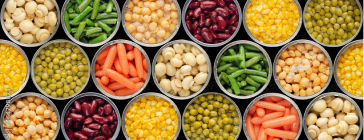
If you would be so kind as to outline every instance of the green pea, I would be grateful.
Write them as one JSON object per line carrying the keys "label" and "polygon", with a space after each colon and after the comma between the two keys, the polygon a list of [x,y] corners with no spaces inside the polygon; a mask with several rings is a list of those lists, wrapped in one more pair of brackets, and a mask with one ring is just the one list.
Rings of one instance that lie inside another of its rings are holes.
{"label": "green pea", "polygon": [[41,81],[41,77],[39,76],[35,76],[34,78],[37,83],[39,83]]}
{"label": "green pea", "polygon": [[218,115],[216,111],[211,111],[210,114],[210,116],[215,117]]}
{"label": "green pea", "polygon": [[56,84],[57,88],[62,88],[63,87],[63,83],[61,82],[57,82]]}
{"label": "green pea", "polygon": [[46,50],[45,52],[45,56],[49,57],[51,53],[51,51],[50,50]]}
{"label": "green pea", "polygon": [[40,84],[41,87],[46,87],[47,86],[47,82],[45,81],[41,81]]}
{"label": "green pea", "polygon": [[77,54],[73,53],[72,55],[71,53],[71,58],[72,60],[76,60],[77,58]]}
{"label": "green pea", "polygon": [[57,93],[56,92],[52,92],[51,95],[53,97],[57,97]]}
{"label": "green pea", "polygon": [[77,86],[76,86],[74,90],[75,92],[79,92],[81,89],[81,87]]}
{"label": "green pea", "polygon": [[52,91],[48,88],[47,88],[44,90],[46,94],[51,94]]}
{"label": "green pea", "polygon": [[80,53],[80,49],[76,47],[74,48],[73,49],[73,53],[77,53],[76,54]]}

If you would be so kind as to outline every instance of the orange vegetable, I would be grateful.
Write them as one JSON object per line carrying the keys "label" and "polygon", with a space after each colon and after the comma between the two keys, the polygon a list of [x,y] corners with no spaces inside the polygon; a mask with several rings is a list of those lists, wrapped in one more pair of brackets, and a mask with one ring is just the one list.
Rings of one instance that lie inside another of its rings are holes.
{"label": "orange vegetable", "polygon": [[117,53],[116,46],[117,45],[114,45],[112,46],[111,47],[106,58],[105,62],[103,66],[103,70],[105,74],[106,72],[109,68],[110,70],[113,64]]}
{"label": "orange vegetable", "polygon": [[250,114],[247,115],[246,124],[247,130],[249,135],[252,140],[256,140],[256,137],[254,127],[252,123],[251,122],[251,118],[252,118]]}
{"label": "orange vegetable", "polygon": [[275,104],[281,105],[285,107],[290,107],[291,105],[291,103],[290,102],[286,100],[283,100],[278,102]]}
{"label": "orange vegetable", "polygon": [[256,137],[257,139],[259,135],[259,131],[261,126],[260,124],[253,124]]}
{"label": "orange vegetable", "polygon": [[97,64],[103,65],[105,63],[106,59],[106,58],[103,59],[95,61],[97,62]]}
{"label": "orange vegetable", "polygon": [[258,140],[266,140],[267,138],[267,134],[265,132],[264,128],[262,127],[261,126],[259,132],[258,136]]}
{"label": "orange vegetable", "polygon": [[119,61],[118,57],[116,57],[114,61],[114,65],[116,70],[118,73],[122,73],[122,68]]}
{"label": "orange vegetable", "polygon": [[265,121],[273,119],[280,117],[282,117],[284,114],[284,112],[274,112],[272,113],[264,115],[266,116],[260,117],[253,117],[251,121],[253,124],[261,124]]}
{"label": "orange vegetable", "polygon": [[127,59],[130,61],[134,60],[134,52],[135,51],[131,50],[127,53]]}
{"label": "orange vegetable", "polygon": [[[125,86],[117,82],[113,82],[115,83],[112,83],[107,86],[109,89],[114,91],[115,90],[121,89],[126,87]],[[134,83],[137,83],[141,81],[142,80],[138,77],[133,77],[135,78],[130,78],[128,79]]]}
{"label": "orange vegetable", "polygon": [[[126,49],[123,43],[118,43],[117,46],[117,50],[119,58],[119,62],[121,67],[122,72],[124,75],[128,75],[129,73],[128,62],[126,54]],[[119,73],[121,73],[120,71]]]}
{"label": "orange vegetable", "polygon": [[272,128],[281,127],[286,125],[290,125],[294,123],[296,120],[297,119],[296,116],[292,115],[288,115],[290,116],[286,116],[274,119],[268,120],[263,122],[262,125],[265,128]]}
{"label": "orange vegetable", "polygon": [[269,136],[268,134],[267,140],[272,140],[276,137],[272,136]]}
{"label": "orange vegetable", "polygon": [[269,114],[275,112],[274,110],[269,109],[265,109],[265,114]]}
{"label": "orange vegetable", "polygon": [[148,74],[144,69],[143,72],[143,78],[142,76],[143,81],[146,81]]}
{"label": "orange vegetable", "polygon": [[108,93],[112,95],[116,95],[115,94],[112,90],[108,89],[105,85],[104,86],[99,78],[96,78],[97,82],[102,89]]}
{"label": "orange vegetable", "polygon": [[107,55],[110,48],[111,47],[108,47],[104,49],[98,56],[96,60],[100,60],[106,58]]}
{"label": "orange vegetable", "polygon": [[[289,116],[290,114],[290,108],[286,108],[286,110],[284,116]],[[290,130],[291,125],[286,125],[281,128],[284,130]]]}
{"label": "orange vegetable", "polygon": [[278,102],[282,100],[283,100],[283,98],[274,96],[271,96],[271,100],[275,101],[273,102]]}
{"label": "orange vegetable", "polygon": [[295,122],[291,125],[291,131],[296,132],[298,132],[299,128],[299,117],[297,112],[295,108],[296,107],[291,107],[291,112],[290,110],[291,115],[293,115],[297,118]]}
{"label": "orange vegetable", "polygon": [[250,113],[251,115],[255,113],[256,111],[256,106],[254,105],[253,104],[249,111],[249,115]]}
{"label": "orange vegetable", "polygon": [[285,107],[284,106],[269,102],[263,101],[258,101],[254,104],[258,107],[274,110],[277,111],[283,111],[281,112],[285,111]]}
{"label": "orange vegetable", "polygon": [[121,74],[120,74],[113,70],[109,69],[106,70],[106,75],[111,78],[120,83],[121,84],[122,84],[126,87],[130,89],[134,89],[135,88],[135,84],[127,78]]}
{"label": "orange vegetable", "polygon": [[275,137],[271,140],[280,140],[282,139],[278,138]]}
{"label": "orange vegetable", "polygon": [[129,63],[129,74],[133,77],[134,77],[138,76],[137,71],[134,65],[134,64],[129,62],[128,65]]}
{"label": "orange vegetable", "polygon": [[103,76],[102,78],[101,76],[101,81],[104,86],[105,84],[105,86],[109,84],[109,77],[105,76]]}
{"label": "orange vegetable", "polygon": [[128,51],[133,50],[133,46],[130,44],[125,44],[125,46],[126,50],[130,50]]}
{"label": "orange vegetable", "polygon": [[294,139],[296,137],[297,133],[297,132],[286,131],[284,130],[279,130],[270,128],[266,128],[265,131],[266,134],[271,136],[280,137],[278,138]]}
{"label": "orange vegetable", "polygon": [[265,110],[262,108],[258,107],[256,110],[256,112],[259,117],[263,117],[265,114]]}
{"label": "orange vegetable", "polygon": [[143,59],[143,67],[145,71],[148,71],[148,65],[146,59]]}
{"label": "orange vegetable", "polygon": [[271,99],[271,95],[270,97],[267,97],[263,98],[263,101],[270,102],[275,102]]}
{"label": "orange vegetable", "polygon": [[143,78],[143,68],[142,55],[139,49],[138,48],[134,48],[135,64],[137,72],[139,78]]}
{"label": "orange vegetable", "polygon": [[103,71],[101,70],[97,71],[96,70],[95,76],[99,77],[103,77],[105,75]]}
{"label": "orange vegetable", "polygon": [[95,64],[95,71],[99,71],[101,69],[99,64]]}
{"label": "orange vegetable", "polygon": [[139,82],[135,84],[135,88],[133,89],[124,88],[122,89],[116,90],[115,93],[117,96],[127,96],[133,94],[139,90],[144,84],[144,82]]}

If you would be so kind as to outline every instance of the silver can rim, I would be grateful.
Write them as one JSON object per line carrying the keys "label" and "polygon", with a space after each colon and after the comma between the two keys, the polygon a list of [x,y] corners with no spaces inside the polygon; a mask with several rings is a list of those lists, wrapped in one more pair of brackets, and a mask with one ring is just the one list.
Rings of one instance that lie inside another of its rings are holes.
{"label": "silver can rim", "polygon": [[[292,98],[299,100],[305,100],[313,98],[320,94],[324,92],[325,90],[329,85],[333,76],[333,64],[330,56],[326,50],[326,49],[317,43],[309,40],[296,40],[287,44],[280,49],[275,58],[273,65],[273,72],[274,80],[278,87],[283,93]],[[287,92],[281,85],[278,79],[278,77],[276,73],[276,65],[279,58],[283,51],[287,49],[290,46],[295,44],[299,44],[300,43],[308,43],[313,45],[319,48],[325,55],[329,62],[330,73],[328,77],[328,79],[324,87],[318,92],[308,96],[297,96],[292,93]]]}
{"label": "silver can rim", "polygon": [[295,38],[300,30],[302,23],[302,9],[300,3],[299,4],[298,0],[294,0],[295,3],[298,9],[299,15],[299,20],[298,25],[294,33],[288,38],[284,41],[280,43],[270,44],[271,43],[266,43],[257,39],[250,31],[248,28],[246,21],[246,15],[247,9],[251,1],[252,0],[248,0],[245,4],[243,12],[244,15],[243,16],[244,20],[243,21],[244,27],[246,31],[251,38],[252,39],[259,44],[268,47],[278,47],[288,43],[289,42]]}
{"label": "silver can rim", "polygon": [[[359,121],[358,121],[360,124],[358,134],[356,134],[355,140],[358,140],[363,130],[363,118],[362,113],[359,106],[358,105],[355,101],[346,95],[341,93],[335,92],[327,92],[329,93],[325,93],[318,96],[311,101],[307,107],[304,114],[304,118],[307,118],[307,116],[310,112],[310,110],[313,105],[316,101],[325,97],[330,96],[340,97],[345,99],[351,102],[355,107],[358,112],[359,116]],[[303,119],[304,131],[308,139],[312,139],[308,133],[307,125],[305,125],[306,123],[306,119]]]}
{"label": "silver can rim", "polygon": [[1,24],[2,28],[8,38],[13,42],[21,46],[28,47],[35,47],[43,45],[45,43],[46,43],[52,39],[58,30],[59,27],[61,22],[60,21],[60,10],[58,5],[56,1],[57,0],[52,0],[55,6],[57,15],[57,22],[55,30],[50,35],[47,39],[41,42],[29,44],[23,43],[13,38],[6,29],[5,27],[4,20],[4,14],[6,6],[9,0],[5,0],[1,9],[1,16],[0,14]]}
{"label": "silver can rim", "polygon": [[[223,92],[231,97],[238,99],[248,99],[256,96],[263,92],[266,89],[270,82],[272,77],[272,63],[268,53],[266,52],[264,48],[257,44],[253,42],[246,40],[237,40],[239,41],[235,41],[228,44],[223,48],[220,51],[217,56],[215,60],[213,70],[214,68],[214,77],[216,82],[219,87]],[[267,79],[267,82],[257,91],[250,95],[236,95],[227,91],[225,87],[222,85],[221,85],[217,72],[218,62],[223,53],[230,48],[238,44],[247,44],[252,45],[257,48],[259,48],[266,58],[268,62],[269,67],[269,71]]]}
{"label": "silver can rim", "polygon": [[354,95],[348,92],[341,84],[339,79],[337,75],[337,68],[338,62],[340,58],[344,51],[354,45],[361,43],[363,44],[363,40],[356,40],[344,46],[338,53],[335,59],[334,65],[334,69],[335,73],[334,75],[335,81],[338,86],[344,93],[352,98],[360,100],[363,100],[363,97],[361,96]]}
{"label": "silver can rim", "polygon": [[[58,121],[59,119],[60,121],[60,115],[58,110],[55,104],[49,99],[43,95],[38,93],[32,92],[26,92],[21,94],[20,94],[10,99],[10,104],[14,102],[15,102],[15,100],[25,97],[32,96],[39,97],[46,101],[51,105],[53,109],[56,114],[57,118],[57,125],[55,133],[52,139],[50,140],[56,140],[57,136],[59,133],[61,125]],[[1,118],[0,123],[4,124],[4,119],[6,112],[6,108],[4,108],[1,115],[0,120]],[[1,130],[3,135],[5,139],[7,139],[5,131],[4,125],[1,125]]]}
{"label": "silver can rim", "polygon": [[121,15],[120,8],[117,2],[117,0],[112,0],[117,10],[117,14],[118,14],[116,26],[114,30],[111,34],[111,35],[107,37],[104,41],[92,44],[86,43],[84,43],[80,41],[75,39],[72,35],[67,29],[65,25],[64,18],[64,13],[66,9],[67,5],[70,1],[71,0],[65,0],[64,4],[63,5],[61,13],[62,15],[61,21],[62,25],[62,27],[65,33],[68,37],[69,38],[74,42],[79,45],[86,47],[95,47],[100,46],[111,40],[117,33],[119,29],[120,25]]}
{"label": "silver can rim", "polygon": [[296,136],[294,140],[298,140],[300,137],[302,131],[302,127],[304,123],[303,124],[303,120],[300,108],[298,106],[293,100],[286,96],[282,94],[278,93],[265,93],[267,94],[263,94],[257,97],[253,100],[250,103],[247,107],[244,113],[243,124],[244,132],[246,136],[249,140],[252,140],[249,135],[247,129],[246,124],[246,120],[247,116],[249,113],[250,108],[258,101],[266,97],[269,97],[274,96],[282,98],[290,102],[293,107],[295,107],[296,110],[299,117],[299,129]]}
{"label": "silver can rim", "polygon": [[[147,47],[157,47],[162,45],[168,42],[174,38],[174,37],[177,33],[180,28],[181,22],[181,9],[177,1],[178,0],[173,0],[173,1],[177,8],[178,17],[178,21],[175,29],[171,35],[170,36],[170,37],[161,42],[153,44],[147,43],[142,42],[134,38],[128,30],[126,26],[125,19],[125,14],[122,14],[120,18],[124,20],[121,20],[123,28],[128,37],[133,41],[142,46]],[[127,6],[130,1],[131,0],[126,0],[123,6],[122,13],[125,13]]]}
{"label": "silver can rim", "polygon": [[28,58],[26,54],[23,49],[14,43],[6,40],[1,40],[0,38],[0,43],[2,43],[10,45],[18,50],[22,55],[23,56],[26,63],[27,68],[27,72],[26,76],[23,81],[24,81],[22,86],[16,91],[9,96],[2,96],[1,95],[0,100],[4,100],[5,98],[5,100],[13,98],[15,96],[21,92],[25,87],[29,80],[31,68],[30,70],[30,63]]}
{"label": "silver can rim", "polygon": [[88,92],[75,96],[77,97],[73,98],[67,103],[62,112],[61,119],[61,127],[62,133],[64,136],[66,140],[71,140],[68,137],[68,136],[64,127],[65,117],[65,115],[70,106],[78,99],[84,97],[89,97],[91,96],[100,98],[104,100],[110,104],[113,108],[117,116],[118,120],[118,125],[116,129],[112,138],[112,140],[116,140],[116,139],[118,136],[121,128],[120,127],[121,121],[120,123],[121,119],[120,113],[117,107],[112,100],[103,95],[99,93],[93,92]]}
{"label": "silver can rim", "polygon": [[215,44],[205,43],[198,40],[194,37],[193,37],[192,33],[190,33],[186,25],[185,21],[186,21],[185,17],[189,4],[193,1],[191,0],[187,0],[184,5],[182,13],[182,19],[183,27],[185,31],[190,38],[191,39],[198,44],[207,47],[218,47],[222,46],[226,44],[235,38],[235,37],[238,33],[241,27],[241,25],[243,21],[243,19],[241,7],[238,1],[239,0],[233,0],[238,9],[239,13],[239,20],[238,25],[235,31],[231,36],[230,38],[225,40],[225,41]]}
{"label": "silver can rim", "polygon": [[[340,43],[342,44],[337,45],[325,44],[319,41],[314,37],[313,37],[311,33],[309,33],[308,28],[306,26],[306,22],[303,21],[305,29],[308,34],[312,39],[313,40],[321,45],[325,46],[326,47],[340,47],[349,43],[356,38],[356,37],[359,33],[362,27],[363,23],[363,16],[362,7],[359,1],[357,0],[355,0],[360,10],[361,16],[360,16],[361,18],[360,25],[358,29],[356,34],[354,35],[349,39],[344,42]],[[305,5],[304,10],[303,8],[304,12],[303,10],[304,13],[308,5],[311,0],[308,0]],[[302,19],[304,18],[302,15]]]}
{"label": "silver can rim", "polygon": [[[217,95],[221,95],[222,97],[226,98],[233,104],[234,104],[236,111],[239,117],[240,124],[239,125],[239,131],[236,135],[235,139],[239,139],[237,138],[239,137],[242,130],[243,124],[242,125],[243,121],[241,120],[243,120],[240,110],[237,104],[229,97],[221,93],[215,92],[205,92],[207,93],[203,93],[198,96],[194,97],[187,105],[184,110],[183,114],[185,114],[188,108],[188,106],[192,104],[193,103],[202,96],[205,96],[211,94]],[[186,132],[183,126],[183,132],[187,140],[189,140],[191,139],[187,137]],[[182,117],[182,121],[184,124],[184,119],[186,118]]]}
{"label": "silver can rim", "polygon": [[[96,60],[100,53],[106,48],[114,44],[121,43],[129,44],[135,47],[140,50],[140,51],[144,56],[147,62],[149,69],[150,67],[151,67],[150,60],[147,54],[144,49],[137,44],[133,42],[128,40],[124,40],[120,39],[121,40],[114,40],[107,43],[101,47],[99,49],[95,54],[91,65],[91,73],[95,73],[95,69]],[[147,79],[146,80],[141,88],[136,92],[130,95],[126,96],[118,96],[112,95],[108,93],[104,90],[101,87],[98,83],[96,79],[96,75],[94,74],[91,75],[93,81],[98,90],[105,95],[110,98],[118,100],[123,100],[132,98],[136,96],[142,92],[147,86],[149,82],[151,73],[151,72],[150,68],[148,71]]]}
{"label": "silver can rim", "polygon": [[[33,83],[40,92],[47,97],[56,100],[66,100],[76,96],[78,94],[82,92],[86,87],[89,81],[90,77],[90,61],[87,54],[83,49],[83,48],[79,46],[75,43],[71,41],[62,39],[56,39],[58,40],[53,40],[49,42],[48,42],[40,47],[34,55],[31,64],[31,71],[32,69],[31,75]],[[88,66],[89,68],[88,72],[87,80],[84,84],[79,91],[80,92],[77,92],[73,95],[66,97],[67,98],[61,97],[54,97],[45,93],[45,92],[36,82],[34,77],[35,77],[34,69],[35,63],[34,65],[36,57],[38,56],[41,50],[51,44],[58,43],[63,43],[61,42],[68,43],[69,43],[79,48],[81,53],[84,55],[88,62]]]}
{"label": "silver can rim", "polygon": [[125,124],[125,119],[127,112],[132,104],[137,101],[141,98],[144,97],[153,96],[162,98],[170,103],[174,108],[178,117],[178,127],[176,133],[173,138],[173,140],[176,140],[181,130],[181,124],[182,126],[181,119],[181,115],[179,110],[177,106],[171,99],[164,95],[159,93],[153,92],[147,92],[142,94],[141,94],[137,96],[131,100],[129,102],[125,107],[123,113],[121,120],[121,124],[122,130],[124,135],[127,140],[131,140],[130,139],[126,131]]}
{"label": "silver can rim", "polygon": [[[178,100],[186,100],[194,97],[201,93],[208,85],[211,78],[212,72],[212,68],[210,59],[208,55],[202,47],[201,47],[197,44],[191,41],[185,40],[175,40],[168,43],[161,47],[155,55],[152,64],[152,73],[153,79],[155,84],[162,93],[171,98]],[[186,43],[191,45],[197,48],[201,51],[202,54],[204,54],[206,60],[208,65],[208,76],[205,82],[200,90],[188,96],[179,96],[173,95],[165,91],[160,85],[156,76],[155,71],[155,67],[158,56],[160,55],[165,48],[169,47],[174,44],[178,44],[176,43]]]}

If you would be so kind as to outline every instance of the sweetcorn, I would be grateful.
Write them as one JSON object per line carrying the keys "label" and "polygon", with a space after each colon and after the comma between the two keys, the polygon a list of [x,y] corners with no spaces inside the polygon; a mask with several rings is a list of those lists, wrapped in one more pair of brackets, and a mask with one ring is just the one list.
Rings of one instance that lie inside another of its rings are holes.
{"label": "sweetcorn", "polygon": [[363,78],[364,80],[363,71],[363,43],[359,43],[359,44],[354,45],[346,49],[342,55],[340,57],[337,66],[337,75],[341,85],[350,93],[354,95],[361,96],[363,96]]}
{"label": "sweetcorn", "polygon": [[26,62],[22,54],[14,47],[10,45],[6,44],[0,44],[0,96],[7,96],[6,92],[13,93],[19,89],[22,86],[27,75],[27,67]]}
{"label": "sweetcorn", "polygon": [[140,99],[133,103],[128,110],[126,114],[125,121],[125,128],[127,133],[131,140],[143,139],[148,140],[172,140],[177,131],[178,127],[178,117],[175,109],[169,102],[162,98],[153,96],[148,96]]}
{"label": "sweetcorn", "polygon": [[278,0],[274,1],[268,0],[252,0],[248,7],[246,14],[246,22],[249,29],[252,34],[259,40],[263,42],[273,44],[282,42],[286,40],[293,35],[298,26],[299,18],[299,12],[297,6],[293,0]]}

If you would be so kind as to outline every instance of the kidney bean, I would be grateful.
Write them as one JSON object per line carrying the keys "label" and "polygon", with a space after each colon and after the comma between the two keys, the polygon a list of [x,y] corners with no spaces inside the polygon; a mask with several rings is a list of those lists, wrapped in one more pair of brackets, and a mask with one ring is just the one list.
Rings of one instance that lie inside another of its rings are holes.
{"label": "kidney bean", "polygon": [[83,122],[85,118],[83,115],[74,113],[70,113],[70,117],[72,117],[72,120],[78,122]]}
{"label": "kidney bean", "polygon": [[106,137],[104,136],[99,136],[92,138],[92,140],[106,140]]}
{"label": "kidney bean", "polygon": [[216,21],[217,13],[215,11],[211,11],[209,14],[210,17],[213,23],[214,23],[218,22]]}
{"label": "kidney bean", "polygon": [[109,128],[111,132],[115,132],[116,128],[117,127],[113,124],[112,124],[108,126],[110,127]]}
{"label": "kidney bean", "polygon": [[110,104],[106,104],[104,107],[105,112],[105,116],[106,114],[108,116],[109,114],[110,116],[113,110],[111,105]]}
{"label": "kidney bean", "polygon": [[200,2],[191,2],[188,8],[194,9],[200,7]]}
{"label": "kidney bean", "polygon": [[118,126],[118,121],[115,121],[112,123],[116,126]]}
{"label": "kidney bean", "polygon": [[72,139],[70,140],[74,139],[74,135],[72,134],[74,134],[72,130],[68,129],[67,131],[66,129],[66,133],[69,139]]}
{"label": "kidney bean", "polygon": [[230,31],[230,34],[232,34],[236,31],[237,27],[233,26]]}
{"label": "kidney bean", "polygon": [[71,112],[71,109],[73,108],[69,109],[68,109],[65,114],[66,117],[68,117]]}
{"label": "kidney bean", "polygon": [[65,121],[64,124],[64,128],[67,129],[71,128],[72,124],[72,117],[68,117]]}
{"label": "kidney bean", "polygon": [[212,21],[211,22],[211,18],[207,18],[205,21],[205,26],[210,26]]}
{"label": "kidney bean", "polygon": [[234,15],[235,14],[229,7],[225,6],[224,8],[227,12],[228,10],[229,15]]}
{"label": "kidney bean", "polygon": [[81,112],[82,108],[81,109],[81,105],[79,101],[75,101],[74,104],[75,108],[77,112]]}
{"label": "kidney bean", "polygon": [[195,20],[192,25],[192,29],[195,30],[199,27],[199,22],[196,20]]}
{"label": "kidney bean", "polygon": [[210,8],[215,8],[216,6],[216,2],[214,1],[204,1],[200,3],[200,7],[203,9]]}
{"label": "kidney bean", "polygon": [[225,5],[225,4],[224,0],[215,0],[218,6],[219,4],[220,7],[224,7]]}
{"label": "kidney bean", "polygon": [[196,28],[198,29],[194,30],[194,34],[193,35],[197,34],[200,35],[201,33],[201,28]]}
{"label": "kidney bean", "polygon": [[106,124],[105,124],[101,127],[101,131],[105,137],[109,138],[112,137],[112,132],[110,130],[108,125]]}
{"label": "kidney bean", "polygon": [[225,40],[217,39],[216,41],[215,39],[213,43],[215,44],[223,42]]}
{"label": "kidney bean", "polygon": [[229,15],[229,13],[226,9],[219,7],[215,9],[215,12],[219,15],[224,17],[228,17]]}
{"label": "kidney bean", "polygon": [[237,21],[234,25],[234,27],[237,27],[239,23]]}
{"label": "kidney bean", "polygon": [[229,29],[225,29],[224,32],[225,33],[230,33],[230,30]]}
{"label": "kidney bean", "polygon": [[230,5],[229,3],[229,7],[235,14],[236,15],[237,15],[238,17],[239,13],[237,6],[235,4],[231,3]]}
{"label": "kidney bean", "polygon": [[80,131],[76,131],[75,133],[74,131],[74,135],[73,133],[74,137],[75,137],[81,140],[88,140],[88,137],[85,135]]}
{"label": "kidney bean", "polygon": [[194,37],[195,38],[200,41],[203,42],[204,42],[204,40],[201,35],[197,34],[195,34]]}
{"label": "kidney bean", "polygon": [[93,100],[91,104],[90,111],[91,115],[98,113],[97,112],[97,106],[98,104],[96,100],[97,99]]}
{"label": "kidney bean", "polygon": [[232,36],[230,34],[226,33],[221,33],[217,34],[217,37],[220,39],[228,39]]}
{"label": "kidney bean", "polygon": [[218,26],[219,24],[220,29],[224,29],[226,27],[227,23],[226,22],[222,16],[217,16],[216,20],[217,19]]}
{"label": "kidney bean", "polygon": [[194,10],[189,10],[187,13],[187,14],[189,17],[193,17],[193,14]]}
{"label": "kidney bean", "polygon": [[232,25],[236,24],[234,23],[237,22],[238,17],[239,16],[235,15],[233,16],[229,19],[228,24]]}
{"label": "kidney bean", "polygon": [[186,13],[185,16],[186,21],[187,20],[190,19],[190,15],[189,17]]}
{"label": "kidney bean", "polygon": [[89,105],[87,104],[89,103],[83,102],[81,106],[82,106],[83,115],[86,117],[89,117],[91,114],[91,110]]}
{"label": "kidney bean", "polygon": [[203,27],[205,24],[205,14],[203,13],[202,12],[200,16],[199,27]]}
{"label": "kidney bean", "polygon": [[82,122],[77,122],[73,123],[73,128],[77,128],[76,129],[81,127],[82,126]]}
{"label": "kidney bean", "polygon": [[207,8],[203,10],[203,12],[206,16],[207,15],[212,11],[215,9],[214,8]]}
{"label": "kidney bean", "polygon": [[84,124],[89,124],[93,122],[93,120],[90,116],[88,119],[87,117],[84,121]]}
{"label": "kidney bean", "polygon": [[213,39],[213,37],[209,31],[209,29],[205,27],[206,28],[202,28],[201,31],[201,35],[203,38],[205,40],[210,43],[212,43]]}
{"label": "kidney bean", "polygon": [[99,107],[98,109],[98,113],[97,114],[101,116],[104,116],[105,115],[104,108],[105,107]]}
{"label": "kidney bean", "polygon": [[89,128],[85,127],[83,128],[82,129],[82,133],[87,136],[92,137],[97,134],[96,131],[93,130]]}
{"label": "kidney bean", "polygon": [[192,24],[191,20],[187,20],[185,21],[187,29],[191,32],[192,32]]}
{"label": "kidney bean", "polygon": [[100,129],[101,127],[101,125],[97,123],[92,123],[88,125],[85,127],[92,129]]}
{"label": "kidney bean", "polygon": [[110,123],[114,121],[112,120],[114,120],[112,115],[108,115],[110,116],[105,117],[108,121]]}
{"label": "kidney bean", "polygon": [[210,25],[210,29],[214,30],[215,31],[220,31],[222,29],[217,25],[219,24],[215,24],[211,26]]}
{"label": "kidney bean", "polygon": [[211,27],[213,26],[210,26],[209,30],[212,35],[214,39],[217,39],[217,34]]}
{"label": "kidney bean", "polygon": [[71,111],[69,112],[74,113],[78,113],[76,109],[73,108],[69,110]]}
{"label": "kidney bean", "polygon": [[103,117],[97,114],[94,114],[92,117],[94,121],[101,124],[105,124],[109,122],[108,121],[105,117]]}
{"label": "kidney bean", "polygon": [[193,16],[194,18],[198,18],[202,12],[202,10],[199,6],[199,8],[196,8],[193,12]]}
{"label": "kidney bean", "polygon": [[113,109],[112,115],[114,120],[117,120],[117,115],[115,111]]}
{"label": "kidney bean", "polygon": [[87,102],[91,99],[90,97],[86,96],[87,97],[83,97],[78,100],[80,103]]}

